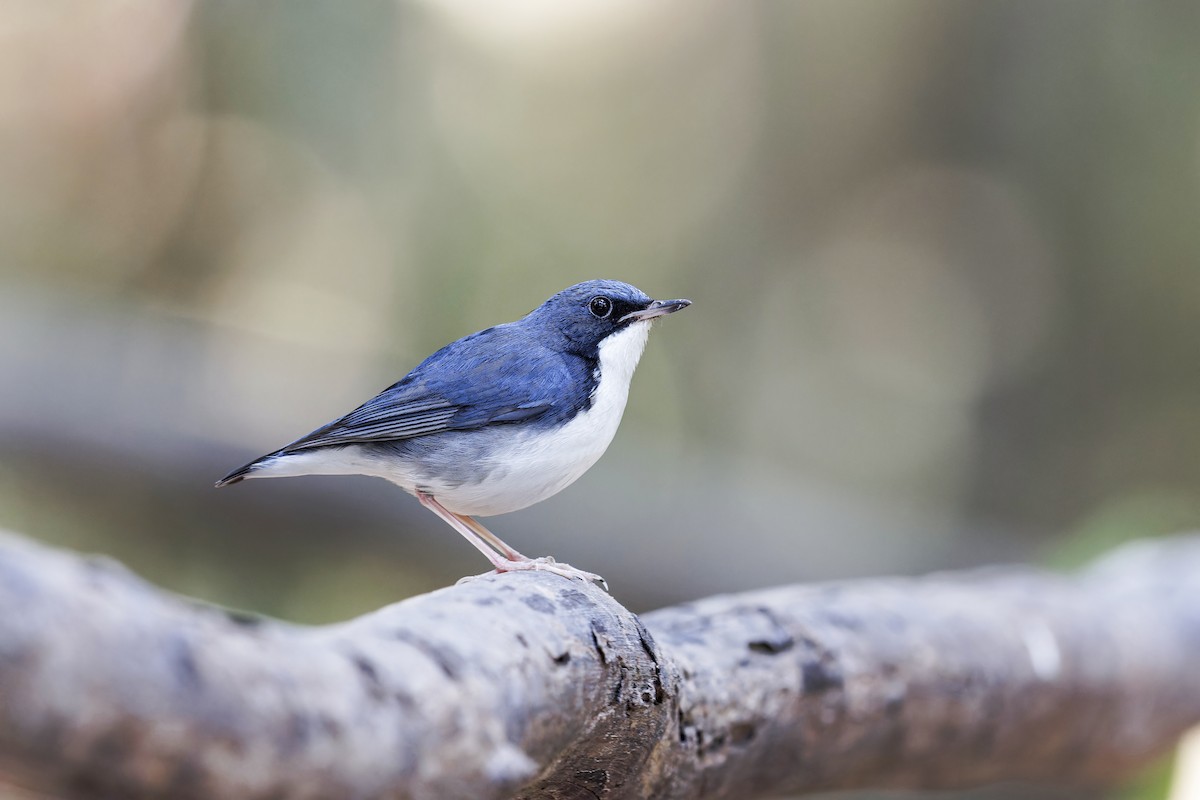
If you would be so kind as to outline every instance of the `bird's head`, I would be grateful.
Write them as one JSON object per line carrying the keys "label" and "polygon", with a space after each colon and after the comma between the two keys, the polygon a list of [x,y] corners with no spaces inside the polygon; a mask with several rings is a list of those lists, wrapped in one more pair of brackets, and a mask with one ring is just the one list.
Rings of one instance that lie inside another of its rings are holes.
{"label": "bird's head", "polygon": [[632,285],[614,280],[590,280],[570,287],[553,296],[528,316],[529,320],[556,330],[576,345],[589,349],[595,347],[612,335],[633,328],[647,328],[652,320],[687,307],[692,302],[686,299],[654,300]]}

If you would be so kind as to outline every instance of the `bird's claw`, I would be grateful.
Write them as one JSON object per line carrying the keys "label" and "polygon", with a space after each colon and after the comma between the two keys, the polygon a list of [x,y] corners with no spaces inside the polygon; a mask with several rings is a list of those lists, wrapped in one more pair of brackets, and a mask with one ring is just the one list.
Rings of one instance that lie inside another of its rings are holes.
{"label": "bird's claw", "polygon": [[597,585],[605,591],[609,591],[608,584],[602,576],[573,567],[567,564],[559,563],[552,557],[548,556],[517,561],[501,560],[495,564],[496,569],[492,572],[474,576],[465,576],[457,581],[456,585],[463,584],[478,578],[505,572],[528,571],[542,571],[552,573],[568,579],[576,579]]}
{"label": "bird's claw", "polygon": [[550,572],[569,579],[578,579],[586,583],[593,583],[599,586],[607,592],[608,588],[607,582],[600,575],[579,569],[569,565],[556,562],[554,558],[550,556],[533,559],[529,562],[532,566],[525,568]]}

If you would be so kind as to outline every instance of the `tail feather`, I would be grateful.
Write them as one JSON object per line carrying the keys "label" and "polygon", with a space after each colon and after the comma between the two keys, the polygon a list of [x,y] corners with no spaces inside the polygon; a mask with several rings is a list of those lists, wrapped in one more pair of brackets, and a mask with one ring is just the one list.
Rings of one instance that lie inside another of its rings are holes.
{"label": "tail feather", "polygon": [[248,478],[265,478],[314,475],[380,474],[376,463],[358,452],[359,448],[345,445],[290,451],[286,448],[265,455],[233,471],[214,484],[218,488],[233,484]]}
{"label": "tail feather", "polygon": [[220,488],[237,483],[243,480],[247,477],[261,465],[264,460],[271,458],[275,453],[261,457],[234,470],[219,480],[214,484],[215,488]]}

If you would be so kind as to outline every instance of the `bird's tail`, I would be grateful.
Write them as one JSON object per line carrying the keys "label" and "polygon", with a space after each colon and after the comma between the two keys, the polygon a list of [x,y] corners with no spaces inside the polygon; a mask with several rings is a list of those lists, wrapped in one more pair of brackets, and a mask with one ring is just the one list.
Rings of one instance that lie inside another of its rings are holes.
{"label": "bird's tail", "polygon": [[278,455],[279,451],[272,453],[254,460],[234,470],[219,480],[214,484],[215,488],[220,488],[237,483],[248,477],[267,461]]}
{"label": "bird's tail", "polygon": [[215,488],[221,488],[242,481],[248,473],[252,471],[254,464],[252,463],[241,467],[231,472],[219,480],[214,483]]}
{"label": "bird's tail", "polygon": [[362,463],[352,459],[329,458],[331,453],[339,454],[347,448],[341,447],[293,450],[290,445],[281,449],[265,455],[233,471],[215,483],[217,488],[233,484],[248,478],[265,478],[297,476],[319,474],[373,474],[369,470],[364,471]]}

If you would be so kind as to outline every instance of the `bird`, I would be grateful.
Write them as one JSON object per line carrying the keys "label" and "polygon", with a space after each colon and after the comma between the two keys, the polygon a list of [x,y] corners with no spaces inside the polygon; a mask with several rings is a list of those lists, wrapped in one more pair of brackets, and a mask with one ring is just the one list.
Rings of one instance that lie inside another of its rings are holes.
{"label": "bird", "polygon": [[547,557],[529,558],[508,545],[474,518],[514,512],[547,499],[575,482],[601,457],[616,434],[627,400],[632,376],[644,350],[652,321],[692,305],[690,299],[654,300],[631,284],[613,280],[589,280],[560,291],[521,319],[480,330],[439,349],[395,383],[349,413],[272,452],[239,467],[216,482],[218,488],[255,478],[354,474],[381,477],[404,489],[482,552],[496,572],[543,571],[608,587],[602,577]]}

